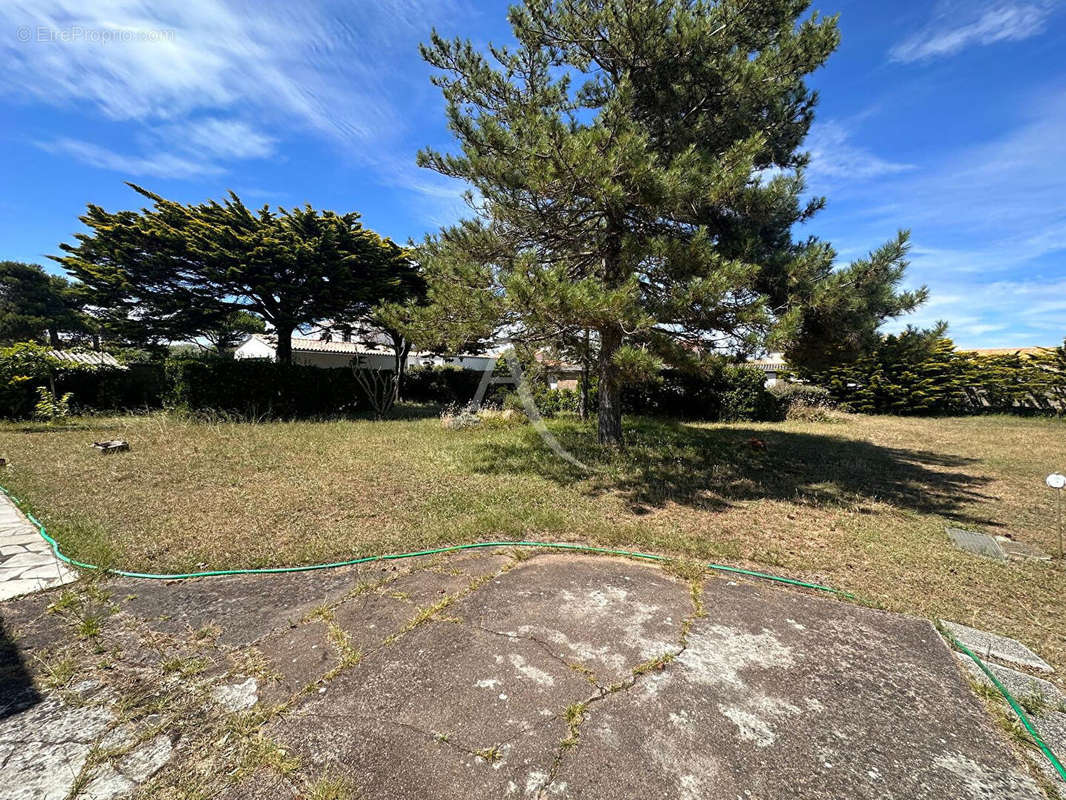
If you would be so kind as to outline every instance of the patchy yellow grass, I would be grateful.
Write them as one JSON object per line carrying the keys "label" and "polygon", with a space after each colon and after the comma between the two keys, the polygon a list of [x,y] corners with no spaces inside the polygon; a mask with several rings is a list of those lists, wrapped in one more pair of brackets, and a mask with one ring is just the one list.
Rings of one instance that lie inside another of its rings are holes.
{"label": "patchy yellow grass", "polygon": [[[1066,468],[1066,422],[998,417],[932,420],[855,416],[844,422],[716,425],[631,420],[628,451],[619,455],[596,447],[592,429],[564,419],[551,424],[560,441],[593,469],[588,473],[557,459],[528,427],[445,431],[436,418],[376,422],[204,423],[163,415],[80,420],[60,430],[0,425],[0,454],[11,463],[0,481],[29,500],[69,554],[113,566],[159,571],[302,564],[475,540],[533,538],[589,542],[744,565],[826,583],[858,594],[869,603],[930,617],[940,616],[1019,637],[1066,670],[1066,569],[1061,562],[998,564],[954,550],[943,531],[949,523],[1005,534],[1051,551],[1055,547],[1053,495],[1042,483],[1047,472]],[[89,447],[92,440],[128,438],[132,451],[104,457]]]}

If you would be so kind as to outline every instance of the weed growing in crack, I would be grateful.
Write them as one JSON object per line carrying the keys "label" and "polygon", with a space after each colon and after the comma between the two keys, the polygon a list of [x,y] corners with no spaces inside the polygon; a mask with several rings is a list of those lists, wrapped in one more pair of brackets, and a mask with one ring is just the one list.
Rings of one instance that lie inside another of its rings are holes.
{"label": "weed growing in crack", "polygon": [[103,625],[103,616],[99,613],[88,614],[82,618],[77,628],[78,634],[81,638],[95,638],[99,636],[102,631]]}
{"label": "weed growing in crack", "polygon": [[316,620],[328,623],[334,619],[334,609],[329,603],[322,603],[311,610],[302,618],[301,622],[306,623]]}
{"label": "weed growing in crack", "polygon": [[667,664],[671,662],[676,658],[677,654],[673,653],[664,653],[640,664],[632,668],[632,673],[635,678],[651,672],[664,670]]}
{"label": "weed growing in crack", "polygon": [[1017,701],[1026,712],[1031,715],[1040,715],[1046,713],[1051,706],[1051,702],[1047,695],[1040,691],[1034,691],[1017,697]]}
{"label": "weed growing in crack", "polygon": [[987,701],[998,704],[1002,701],[1002,697],[996,688],[990,684],[971,678],[969,682],[972,690],[979,697]]}
{"label": "weed growing in crack", "polygon": [[301,762],[299,756],[291,755],[275,741],[260,733],[256,733],[247,739],[243,744],[238,770],[234,777],[239,779],[251,774],[261,768],[268,768],[281,775],[290,775],[299,769]]}
{"label": "weed growing in crack", "polygon": [[587,702],[577,702],[569,705],[564,711],[564,718],[567,724],[569,733],[567,737],[561,741],[561,747],[568,748],[578,744],[580,734],[579,729],[585,718],[587,707]]}
{"label": "weed growing in crack", "polygon": [[323,676],[322,680],[327,681],[331,680],[343,671],[359,664],[362,659],[362,652],[352,644],[351,639],[347,632],[331,621],[327,629],[327,637],[338,654],[339,660],[337,665],[330,670]]}
{"label": "weed growing in crack", "polygon": [[80,608],[81,600],[78,594],[72,590],[68,589],[64,589],[54,601],[47,606],[47,611],[49,614],[74,613]]}
{"label": "weed growing in crack", "polygon": [[502,757],[501,750],[499,745],[493,745],[492,747],[479,749],[472,751],[474,755],[490,763],[493,763],[497,761]]}
{"label": "weed growing in crack", "polygon": [[175,657],[163,661],[160,666],[163,672],[169,674],[175,673],[184,677],[188,677],[199,674],[205,670],[208,663],[206,659],[193,657],[189,658]]}
{"label": "weed growing in crack", "polygon": [[510,550],[510,555],[514,561],[520,563],[529,560],[533,555],[533,551],[527,548],[514,548]]}
{"label": "weed growing in crack", "polygon": [[661,562],[662,569],[669,574],[682,580],[691,582],[703,577],[706,571],[705,565],[701,562],[689,559],[675,558]]}
{"label": "weed growing in crack", "polygon": [[46,674],[43,683],[46,688],[53,689],[61,689],[69,686],[78,670],[78,663],[76,658],[68,653],[53,659],[34,656]]}
{"label": "weed growing in crack", "polygon": [[383,640],[383,645],[391,645],[407,634],[429,621],[440,612],[452,604],[456,598],[449,595],[432,605],[419,608],[415,615],[399,630],[388,636]]}
{"label": "weed growing in crack", "polygon": [[194,638],[199,641],[209,640],[213,642],[222,634],[222,628],[218,625],[214,623],[210,623],[197,630],[194,634]]}

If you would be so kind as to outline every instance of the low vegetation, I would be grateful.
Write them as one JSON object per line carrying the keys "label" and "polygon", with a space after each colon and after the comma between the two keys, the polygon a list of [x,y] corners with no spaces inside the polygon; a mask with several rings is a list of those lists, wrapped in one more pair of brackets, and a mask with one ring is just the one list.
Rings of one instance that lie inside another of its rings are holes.
{"label": "low vegetation", "polygon": [[[1066,668],[1066,569],[1061,562],[998,564],[954,549],[944,533],[949,524],[1011,536],[1050,552],[1055,548],[1053,496],[1042,477],[1062,465],[1063,420],[992,417],[912,419],[850,415],[823,422],[691,424],[635,419],[626,433],[631,446],[623,453],[597,445],[594,427],[566,417],[549,421],[551,432],[589,471],[565,462],[543,445],[531,425],[482,425],[451,431],[428,415],[386,422],[204,423],[167,415],[76,420],[50,426],[0,425],[0,454],[9,460],[0,482],[28,501],[71,556],[105,565],[161,572],[305,564],[478,540],[531,539],[578,541],[744,565],[821,582],[853,592],[872,605],[933,617],[944,617],[1019,637],[1058,665]],[[105,456],[88,447],[93,440],[128,438],[131,452]]]}

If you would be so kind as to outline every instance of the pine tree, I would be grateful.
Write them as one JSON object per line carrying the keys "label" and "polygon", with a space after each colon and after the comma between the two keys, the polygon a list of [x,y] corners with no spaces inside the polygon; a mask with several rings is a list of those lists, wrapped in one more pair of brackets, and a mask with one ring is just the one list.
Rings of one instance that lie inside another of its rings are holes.
{"label": "pine tree", "polygon": [[[816,96],[803,82],[839,44],[835,19],[806,14],[807,0],[528,0],[508,13],[516,44],[478,52],[470,42],[434,37],[422,50],[447,101],[448,120],[462,153],[420,152],[419,164],[468,183],[475,216],[426,240],[419,257],[430,281],[429,303],[415,331],[455,343],[501,331],[531,345],[582,342],[591,330],[599,382],[599,439],[608,445],[622,444],[620,392],[624,383],[645,378],[665,363],[692,369],[715,354],[753,352],[773,340],[813,352],[812,337],[833,346],[833,320],[862,318],[865,330],[922,299],[895,291],[906,250],[906,235],[842,277],[834,277],[832,247],[813,238],[794,242],[790,229],[822,209],[823,199],[801,200],[808,157],[800,148],[813,118]],[[865,284],[862,293],[847,292],[848,277]]]}

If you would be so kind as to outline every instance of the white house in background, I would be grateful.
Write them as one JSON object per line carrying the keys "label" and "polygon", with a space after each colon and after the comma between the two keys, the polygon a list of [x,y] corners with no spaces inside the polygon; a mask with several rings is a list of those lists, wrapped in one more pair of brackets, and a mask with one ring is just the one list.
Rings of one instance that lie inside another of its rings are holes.
{"label": "white house in background", "polygon": [[[326,368],[349,368],[355,358],[362,357],[362,363],[375,369],[393,369],[395,361],[392,347],[385,344],[371,344],[367,342],[335,341],[293,336],[291,340],[292,362],[296,364]],[[406,369],[427,366],[453,366],[472,370],[483,371],[495,364],[499,350],[491,349],[482,355],[460,355],[451,357],[421,352],[413,352],[408,355]],[[269,334],[252,334],[234,351],[234,358],[242,360],[276,360],[276,338]]]}
{"label": "white house in background", "polygon": [[764,386],[769,387],[784,382],[784,374],[789,371],[788,366],[783,357],[783,353],[777,352],[768,354],[766,357],[747,361],[742,364],[742,366],[752,367],[760,370],[765,373],[766,378]]}

